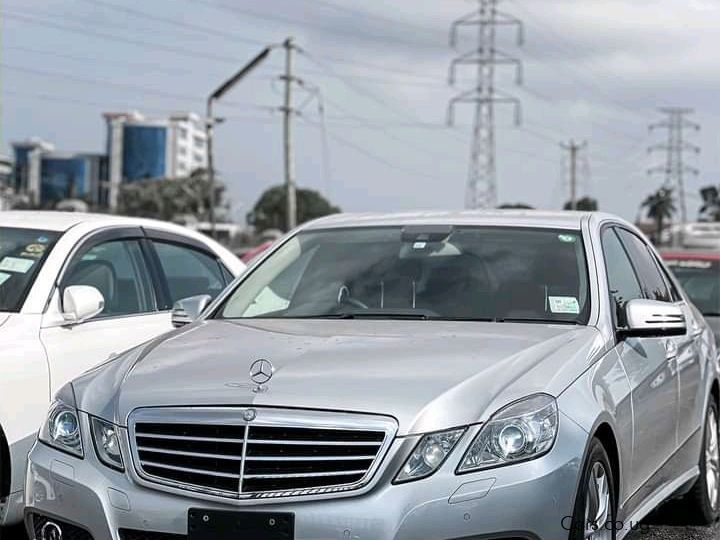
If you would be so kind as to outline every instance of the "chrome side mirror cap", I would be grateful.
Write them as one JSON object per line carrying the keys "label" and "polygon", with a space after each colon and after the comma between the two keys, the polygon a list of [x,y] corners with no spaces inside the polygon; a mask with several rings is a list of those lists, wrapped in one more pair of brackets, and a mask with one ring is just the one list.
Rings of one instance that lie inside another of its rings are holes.
{"label": "chrome side mirror cap", "polygon": [[621,336],[626,337],[667,337],[683,335],[687,333],[687,327],[684,313],[679,307],[672,303],[653,300],[635,299],[628,302],[625,307],[626,328],[621,330]]}
{"label": "chrome side mirror cap", "polygon": [[101,292],[93,286],[75,285],[64,288],[62,300],[63,317],[67,325],[71,325],[80,324],[94,317],[102,312],[105,306],[105,301]]}
{"label": "chrome side mirror cap", "polygon": [[208,295],[199,295],[179,300],[174,304],[171,315],[171,322],[174,327],[178,328],[191,323],[198,319],[207,306],[211,303],[212,297]]}

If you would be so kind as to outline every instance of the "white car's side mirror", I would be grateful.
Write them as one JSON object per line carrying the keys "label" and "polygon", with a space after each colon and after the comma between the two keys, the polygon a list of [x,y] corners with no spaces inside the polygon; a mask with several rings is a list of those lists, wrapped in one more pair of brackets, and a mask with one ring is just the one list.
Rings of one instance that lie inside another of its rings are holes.
{"label": "white car's side mirror", "polygon": [[625,307],[626,328],[621,333],[626,337],[666,337],[684,335],[687,331],[685,316],[680,308],[672,303],[653,300],[635,299],[628,302]]}
{"label": "white car's side mirror", "polygon": [[105,306],[105,301],[101,292],[93,286],[76,285],[65,288],[63,292],[63,317],[67,324],[79,324],[92,318],[102,312]]}
{"label": "white car's side mirror", "polygon": [[191,323],[196,320],[205,309],[212,301],[212,297],[208,295],[199,295],[179,300],[174,304],[171,315],[171,321],[173,326],[177,328]]}

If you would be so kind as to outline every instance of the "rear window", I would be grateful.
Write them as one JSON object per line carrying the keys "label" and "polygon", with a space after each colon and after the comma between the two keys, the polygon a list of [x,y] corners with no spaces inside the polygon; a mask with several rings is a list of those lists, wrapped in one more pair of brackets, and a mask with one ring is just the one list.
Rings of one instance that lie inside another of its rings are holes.
{"label": "rear window", "polygon": [[60,235],[56,232],[29,229],[11,228],[0,228],[0,312],[19,312],[25,299],[39,271]]}

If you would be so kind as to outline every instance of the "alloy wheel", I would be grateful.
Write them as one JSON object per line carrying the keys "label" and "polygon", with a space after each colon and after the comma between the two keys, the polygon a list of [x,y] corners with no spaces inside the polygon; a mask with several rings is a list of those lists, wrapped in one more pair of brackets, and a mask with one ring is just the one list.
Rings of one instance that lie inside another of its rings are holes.
{"label": "alloy wheel", "polygon": [[610,522],[612,519],[612,505],[610,488],[608,475],[604,465],[597,461],[592,468],[588,480],[585,514],[585,531],[584,538],[588,540],[610,540],[612,537],[612,525]]}
{"label": "alloy wheel", "polygon": [[719,429],[717,416],[715,411],[711,410],[707,420],[705,457],[706,459],[706,481],[708,492],[708,499],[713,510],[717,510],[720,503],[720,458]]}

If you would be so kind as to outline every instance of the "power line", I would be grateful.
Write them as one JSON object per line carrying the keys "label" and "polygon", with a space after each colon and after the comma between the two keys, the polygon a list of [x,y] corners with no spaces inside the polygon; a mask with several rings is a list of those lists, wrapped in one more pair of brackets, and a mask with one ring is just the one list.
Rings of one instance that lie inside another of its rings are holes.
{"label": "power line", "polygon": [[[79,83],[99,86],[119,88],[147,94],[151,94],[168,99],[172,99],[177,101],[192,102],[196,103],[204,99],[200,96],[173,93],[152,88],[106,80],[81,77],[58,72],[54,72],[21,66],[7,64],[3,62],[0,67],[10,70],[45,77],[66,80]],[[243,104],[236,102],[224,102],[228,105],[235,107],[242,106],[257,109],[267,109],[268,106],[252,104]]]}

